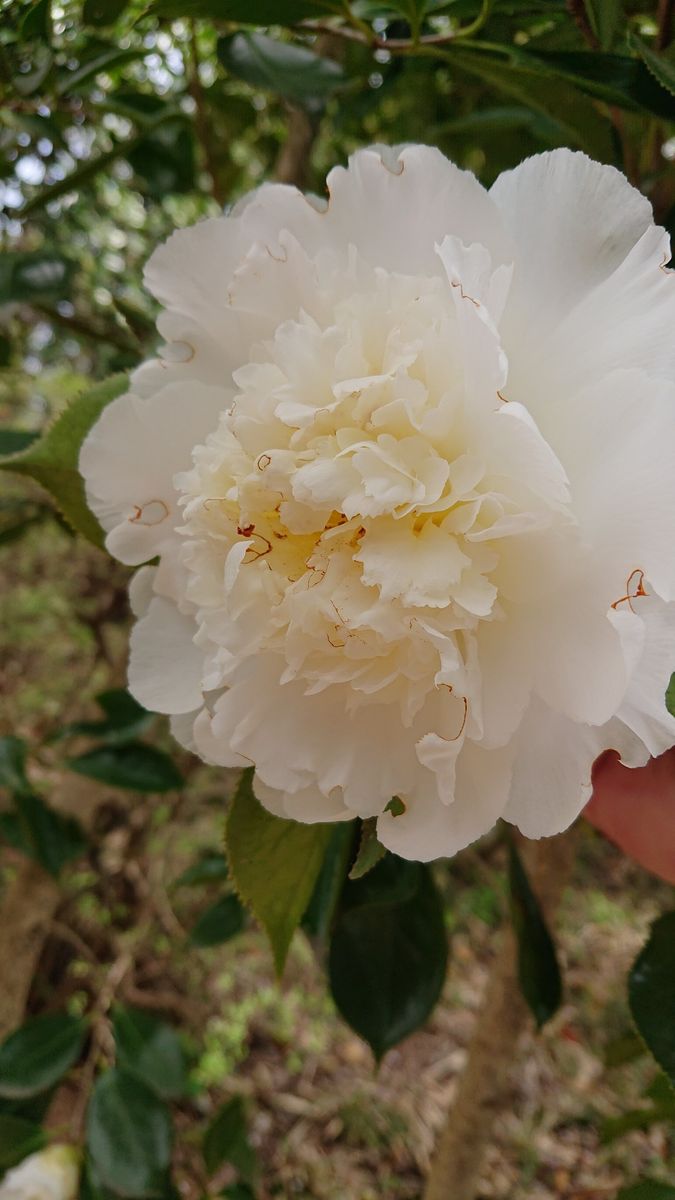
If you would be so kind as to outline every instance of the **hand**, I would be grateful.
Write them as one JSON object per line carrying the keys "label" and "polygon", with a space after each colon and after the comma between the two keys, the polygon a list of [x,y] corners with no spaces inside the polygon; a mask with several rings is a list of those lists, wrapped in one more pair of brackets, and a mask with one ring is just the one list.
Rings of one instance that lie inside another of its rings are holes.
{"label": "hand", "polygon": [[595,826],[628,855],[654,874],[671,883],[675,883],[675,748],[640,768],[633,769],[622,766],[615,751],[609,751],[597,760],[593,771],[594,792],[584,814]]}

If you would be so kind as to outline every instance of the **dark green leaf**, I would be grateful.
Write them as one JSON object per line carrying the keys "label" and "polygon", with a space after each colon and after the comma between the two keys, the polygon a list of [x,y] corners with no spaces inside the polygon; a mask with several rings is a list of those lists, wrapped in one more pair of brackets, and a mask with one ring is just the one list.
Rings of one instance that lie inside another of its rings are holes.
{"label": "dark green leaf", "polygon": [[555,948],[537,899],[532,890],[524,868],[513,841],[510,846],[509,863],[510,906],[513,926],[517,941],[519,982],[523,994],[534,1016],[539,1028],[554,1015],[560,1004],[562,996],[562,986]]}
{"label": "dark green leaf", "polygon": [[293,25],[305,19],[326,17],[343,11],[343,7],[338,0],[251,0],[157,0],[150,10],[156,15],[168,18],[186,18],[231,21],[254,25]]}
{"label": "dark green leaf", "polygon": [[179,1038],[169,1024],[143,1011],[133,1008],[117,1007],[113,1015],[113,1024],[118,1066],[138,1077],[159,1096],[164,1099],[178,1098],[185,1093],[187,1081],[185,1056]]}
{"label": "dark green leaf", "polygon": [[49,506],[35,503],[34,501],[10,497],[0,500],[0,546],[5,546],[19,539],[29,530],[49,517],[53,511]]}
{"label": "dark green leaf", "polygon": [[29,97],[39,90],[49,75],[53,65],[54,58],[47,44],[41,41],[34,41],[30,57],[30,65],[27,71],[16,72],[12,80],[13,86],[18,94],[22,97]]}
{"label": "dark green leaf", "polygon": [[228,1163],[235,1167],[243,1179],[250,1183],[256,1172],[256,1157],[248,1139],[245,1107],[241,1097],[235,1097],[224,1104],[206,1130],[203,1145],[203,1156],[208,1174],[214,1174],[223,1163]]}
{"label": "dark green leaf", "polygon": [[80,774],[108,785],[140,792],[161,793],[181,787],[183,781],[182,776],[169,756],[154,747],[137,742],[126,742],[118,745],[100,745],[81,755],[67,760],[68,767]]}
{"label": "dark green leaf", "polygon": [[163,123],[140,141],[125,155],[139,178],[139,183],[148,194],[158,201],[168,194],[189,192],[195,188],[195,151],[194,138],[189,125],[183,118]]}
{"label": "dark green leaf", "polygon": [[[47,251],[5,251],[0,258],[0,304],[16,301],[38,301],[50,298],[62,299],[68,297],[74,267],[72,262],[59,253]],[[14,450],[23,448],[17,445]],[[6,453],[14,452],[10,449]]]}
{"label": "dark green leaf", "polygon": [[612,1040],[605,1048],[604,1061],[607,1068],[617,1067],[633,1061],[646,1053],[644,1044],[636,1033],[627,1033]]}
{"label": "dark green leaf", "polygon": [[675,672],[671,677],[666,693],[666,698],[665,696],[667,710],[675,717]]}
{"label": "dark green leaf", "polygon": [[10,735],[0,738],[0,786],[14,792],[30,791],[30,786],[26,776],[25,764],[26,760],[26,745],[22,739]]}
{"label": "dark green leaf", "polygon": [[147,51],[142,48],[136,48],[124,49],[112,44],[101,43],[90,57],[79,63],[75,69],[62,72],[56,88],[57,95],[62,96],[78,92],[85,83],[94,83],[96,76],[104,72],[108,73],[124,65],[143,57]]}
{"label": "dark green leaf", "polygon": [[33,477],[53,496],[70,525],[96,545],[102,545],[103,535],[99,525],[86,505],[83,482],[78,469],[79,450],[85,437],[105,406],[126,389],[126,377],[117,376],[88,390],[71,403],[42,436],[10,459],[0,461],[0,469],[9,470]]}
{"label": "dark green leaf", "polygon": [[104,741],[108,744],[118,744],[130,741],[148,729],[154,719],[154,714],[149,713],[139,705],[126,689],[115,689],[99,694],[96,699],[106,718],[99,721],[83,721],[72,723],[63,727],[50,737],[51,742],[75,735],[95,737]]}
{"label": "dark green leaf", "polygon": [[39,1125],[16,1116],[0,1114],[0,1173],[20,1163],[23,1159],[40,1150],[45,1146],[47,1139],[45,1132]]}
{"label": "dark green leaf", "polygon": [[439,998],[445,978],[448,948],[441,901],[427,866],[387,855],[374,869],[361,879],[346,884],[330,947],[329,967],[331,992],[340,1013],[356,1032],[368,1042],[378,1060],[391,1048],[425,1022]]}
{"label": "dark green leaf", "polygon": [[248,1184],[236,1183],[224,1189],[219,1195],[224,1200],[256,1200],[255,1194]]}
{"label": "dark green leaf", "polygon": [[4,429],[0,431],[0,456],[5,456],[14,454],[25,449],[39,437],[39,433],[35,432],[8,429]]}
{"label": "dark green leaf", "polygon": [[194,947],[204,948],[214,946],[228,941],[242,930],[245,924],[246,914],[237,896],[229,895],[221,898],[200,915],[191,932],[189,940]]}
{"label": "dark green leaf", "polygon": [[85,24],[100,27],[104,27],[113,23],[121,16],[130,0],[84,0],[83,9],[83,20]]}
{"label": "dark green leaf", "polygon": [[327,937],[332,926],[340,897],[346,879],[350,859],[353,852],[354,830],[354,821],[337,823],[332,831],[318,878],[302,922],[303,927],[309,935],[323,940]]}
{"label": "dark green leaf", "polygon": [[615,158],[610,122],[602,116],[590,100],[543,68],[539,60],[521,53],[511,59],[499,57],[458,45],[448,53],[448,64],[478,77],[497,91],[512,97],[527,108],[542,113],[555,122],[571,145],[585,150],[599,161],[610,162]]}
{"label": "dark green leaf", "polygon": [[616,1200],[675,1200],[675,1187],[653,1180],[645,1180],[640,1183],[621,1190],[616,1196]]}
{"label": "dark green leaf", "polygon": [[377,838],[377,818],[371,818],[361,823],[361,835],[356,859],[349,873],[349,878],[353,880],[360,878],[373,868],[384,856],[386,852],[384,847]]}
{"label": "dark green leaf", "polygon": [[230,871],[239,895],[263,926],[271,942],[277,973],[282,971],[292,936],[307,907],[319,875],[331,833],[331,825],[305,825],[273,816],[259,804],[252,791],[252,770],[247,770],[243,774],[229,813],[226,828],[226,850]]}
{"label": "dark green leaf", "polygon": [[170,1115],[166,1104],[137,1078],[115,1067],[101,1075],[96,1082],[89,1105],[87,1119],[86,1145],[97,1180],[116,1196],[139,1200],[163,1197],[166,1171],[170,1163],[172,1135]]}
{"label": "dark green leaf", "polygon": [[46,1091],[60,1080],[79,1058],[87,1030],[87,1023],[81,1019],[65,1013],[55,1013],[30,1020],[9,1036],[0,1046],[0,1097],[8,1099],[22,1099],[34,1096]]}
{"label": "dark green leaf", "polygon": [[606,51],[611,49],[620,28],[625,22],[622,0],[585,0],[585,5],[591,27],[596,37],[601,50]]}
{"label": "dark green leaf", "polygon": [[[19,841],[12,843],[35,860],[48,872],[56,878],[67,863],[81,856],[86,849],[86,839],[81,826],[75,818],[62,815],[54,810],[38,795],[24,791],[15,795],[15,805],[17,821],[15,829]],[[8,826],[4,825],[5,833]]]}
{"label": "dark green leaf", "polygon": [[675,1087],[675,910],[662,916],[653,923],[648,941],[636,959],[629,976],[629,1000],[632,1017],[639,1032],[649,1050],[670,1081]]}
{"label": "dark green leaf", "polygon": [[339,87],[344,78],[342,68],[334,60],[322,57],[303,47],[279,41],[259,33],[237,33],[219,39],[217,47],[219,60],[229,73],[253,86],[310,107],[314,107]]}
{"label": "dark green leaf", "polygon": [[641,109],[670,120],[675,119],[675,104],[673,99],[654,79],[642,61],[622,55],[593,52],[532,51],[519,53],[519,60],[540,65],[550,78],[551,71],[592,95],[604,100],[609,104],[630,109]]}
{"label": "dark green leaf", "polygon": [[174,882],[173,887],[190,886],[200,886],[215,882],[224,882],[228,877],[228,868],[226,858],[220,852],[207,852],[181,874]]}
{"label": "dark green leaf", "polygon": [[617,1117],[605,1119],[601,1124],[599,1130],[600,1139],[603,1144],[608,1144],[619,1138],[623,1138],[626,1133],[636,1130],[646,1130],[664,1122],[671,1122],[675,1116],[675,1103],[668,1106],[658,1105],[631,1110]]}
{"label": "dark green leaf", "polygon": [[629,40],[631,45],[638,53],[650,73],[662,87],[666,89],[671,95],[675,97],[675,60],[669,53],[659,53],[632,32]]}
{"label": "dark green leaf", "polygon": [[25,41],[38,40],[47,43],[51,40],[52,27],[51,16],[51,0],[37,0],[27,10],[20,24],[20,38]]}

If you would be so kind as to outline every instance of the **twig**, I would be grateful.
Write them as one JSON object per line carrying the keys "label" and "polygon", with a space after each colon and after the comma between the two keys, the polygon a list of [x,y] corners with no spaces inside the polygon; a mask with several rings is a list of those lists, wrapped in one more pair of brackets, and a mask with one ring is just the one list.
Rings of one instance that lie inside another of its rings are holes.
{"label": "twig", "polygon": [[[528,1024],[528,1011],[518,983],[514,935],[507,925],[493,966],[454,1103],[438,1141],[424,1200],[474,1200],[486,1149],[491,1139],[495,1120],[503,1110],[510,1072],[517,1055],[519,1039]],[[532,884],[545,912],[550,917],[557,908],[574,862],[575,834],[569,830],[565,835],[540,841],[533,854]]]}
{"label": "twig", "polygon": [[656,48],[661,51],[665,50],[670,45],[672,38],[673,12],[674,8],[674,0],[658,0],[657,11],[657,16],[658,32],[656,40]]}
{"label": "twig", "polygon": [[210,178],[212,195],[220,206],[224,207],[227,201],[227,197],[221,186],[216,155],[212,139],[205,95],[200,76],[200,58],[195,20],[189,20],[190,46],[188,78],[188,91],[195,103],[195,126],[208,174]]}
{"label": "twig", "polygon": [[64,315],[56,309],[44,304],[31,301],[30,306],[34,311],[50,321],[61,326],[75,334],[96,342],[105,342],[127,352],[137,353],[138,348],[136,343],[126,338],[122,332],[117,330],[112,326],[105,326],[89,323],[82,318],[74,315]]}

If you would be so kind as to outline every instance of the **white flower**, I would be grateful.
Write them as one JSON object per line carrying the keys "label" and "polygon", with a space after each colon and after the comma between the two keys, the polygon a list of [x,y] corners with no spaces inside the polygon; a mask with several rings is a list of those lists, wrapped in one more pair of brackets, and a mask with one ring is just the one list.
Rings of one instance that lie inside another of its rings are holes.
{"label": "white flower", "polygon": [[55,1145],[25,1159],[21,1164],[6,1174],[0,1185],[0,1200],[76,1200],[79,1181],[79,1153],[74,1147],[62,1145]]}
{"label": "white flower", "polygon": [[176,233],[149,261],[146,284],[162,304],[160,357],[137,371],[131,393],[110,404],[84,444],[81,461],[89,502],[105,526],[109,551],[128,564],[144,564],[132,585],[131,691],[146,707],[173,715],[175,735],[210,763],[256,766],[256,794],[273,812],[307,822],[377,815],[381,842],[404,857],[424,859],[453,854],[504,817],[535,838],[569,826],[590,796],[591,763],[608,747],[636,766],[675,743],[675,726],[663,698],[675,657],[675,291],[667,235],[653,224],[650,206],[617,171],[565,150],[539,155],[500,177],[490,193],[430,147],[364,150],[329,175],[327,205],[285,186],[265,185],[227,216]]}

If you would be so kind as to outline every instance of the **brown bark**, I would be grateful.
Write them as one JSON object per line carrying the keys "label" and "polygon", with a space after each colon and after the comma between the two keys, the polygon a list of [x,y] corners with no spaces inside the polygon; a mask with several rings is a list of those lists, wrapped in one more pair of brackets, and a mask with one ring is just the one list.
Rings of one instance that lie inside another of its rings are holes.
{"label": "brown bark", "polygon": [[[495,1122],[508,1100],[509,1075],[517,1056],[520,1036],[529,1024],[529,1014],[518,984],[514,936],[510,927],[504,929],[469,1048],[467,1061],[454,1103],[439,1137],[423,1200],[475,1200],[485,1154],[492,1137]],[[537,843],[527,862],[533,888],[548,918],[554,915],[573,867],[575,838],[571,830],[563,835]]]}

